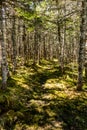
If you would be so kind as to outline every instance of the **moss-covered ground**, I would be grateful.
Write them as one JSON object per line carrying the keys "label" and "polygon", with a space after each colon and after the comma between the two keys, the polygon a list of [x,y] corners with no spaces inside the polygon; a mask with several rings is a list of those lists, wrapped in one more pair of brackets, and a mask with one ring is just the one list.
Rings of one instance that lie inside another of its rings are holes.
{"label": "moss-covered ground", "polygon": [[79,92],[76,91],[77,71],[77,66],[73,65],[69,65],[64,68],[64,73],[61,73],[61,70],[57,63],[58,62],[53,61],[55,62],[42,61],[40,65],[32,66],[34,65],[20,66],[20,67],[15,75],[12,75],[10,79],[8,79],[8,86],[6,91],[4,91],[0,90],[0,130],[87,130],[87,82],[85,79],[83,91]]}

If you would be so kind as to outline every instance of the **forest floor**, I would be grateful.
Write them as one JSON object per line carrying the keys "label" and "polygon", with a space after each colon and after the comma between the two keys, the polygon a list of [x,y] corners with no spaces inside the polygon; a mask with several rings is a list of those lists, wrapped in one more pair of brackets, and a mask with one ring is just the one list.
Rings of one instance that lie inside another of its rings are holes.
{"label": "forest floor", "polygon": [[64,69],[64,73],[62,75],[60,68],[57,63],[56,61],[50,62],[46,61],[42,61],[40,65],[33,66],[33,65],[22,66],[17,70],[17,74],[13,75],[12,75],[10,79],[8,79],[8,86],[7,90],[2,92],[0,89],[0,130],[87,130],[87,82],[84,83],[84,87],[83,91],[80,92],[76,91],[77,71],[77,67],[75,66],[71,67],[71,65],[66,66]]}

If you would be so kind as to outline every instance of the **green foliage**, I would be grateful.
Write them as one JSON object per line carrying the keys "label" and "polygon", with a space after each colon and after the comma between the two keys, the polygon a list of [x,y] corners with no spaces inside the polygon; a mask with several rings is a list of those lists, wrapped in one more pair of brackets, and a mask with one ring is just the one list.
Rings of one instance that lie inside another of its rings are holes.
{"label": "green foliage", "polygon": [[[17,13],[18,16],[23,18],[24,20],[25,18],[26,24],[28,26],[26,26],[29,32],[30,30],[30,32],[33,31],[36,27],[37,25],[39,27],[40,26],[41,28],[42,24],[42,18],[36,9],[36,6],[37,2],[32,2],[30,1],[26,3],[24,0],[23,3],[24,8],[17,8],[19,7],[15,8],[15,9]],[[28,7],[28,9],[27,9],[25,5],[29,6]],[[34,6],[35,4],[35,8]]]}

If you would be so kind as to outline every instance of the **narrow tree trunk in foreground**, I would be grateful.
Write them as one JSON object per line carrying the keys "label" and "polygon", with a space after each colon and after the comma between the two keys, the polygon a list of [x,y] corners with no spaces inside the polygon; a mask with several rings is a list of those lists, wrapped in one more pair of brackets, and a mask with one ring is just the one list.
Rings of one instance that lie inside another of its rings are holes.
{"label": "narrow tree trunk in foreground", "polygon": [[82,12],[81,17],[82,19],[80,29],[80,34],[81,32],[80,37],[79,50],[78,64],[78,77],[77,90],[80,91],[82,90],[83,84],[83,72],[84,58],[84,52],[86,39],[85,34],[86,36],[86,0],[83,0],[82,3]]}
{"label": "narrow tree trunk in foreground", "polygon": [[5,20],[5,10],[1,2],[1,6],[0,7],[1,7],[0,11],[1,19],[1,44],[2,58],[1,68],[2,70],[2,84],[1,89],[6,89],[7,85],[7,73],[8,75],[7,68],[7,64],[6,51],[6,33]]}

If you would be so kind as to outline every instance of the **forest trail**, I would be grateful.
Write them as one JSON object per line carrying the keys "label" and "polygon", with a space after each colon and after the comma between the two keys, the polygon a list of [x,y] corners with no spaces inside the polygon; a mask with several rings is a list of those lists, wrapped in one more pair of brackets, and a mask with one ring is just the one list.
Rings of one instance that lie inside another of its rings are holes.
{"label": "forest trail", "polygon": [[[75,72],[77,68],[76,68],[73,73],[71,68],[71,71],[69,66],[65,67],[64,73],[62,75],[60,68],[57,63],[57,62],[53,61],[53,62],[44,61],[39,65],[34,66],[32,65],[22,66],[17,70],[17,74],[13,75],[11,79],[8,80],[8,88],[6,91],[0,92],[0,122],[0,128],[3,130],[78,130],[87,129],[87,93],[86,91],[78,92],[75,91],[75,82],[76,74]],[[73,75],[74,79],[72,77]]]}
{"label": "forest trail", "polygon": [[87,49],[86,45],[87,39],[87,1],[85,0],[28,0],[1,0],[0,3],[0,70],[1,68],[0,75],[0,130],[87,130]]}

